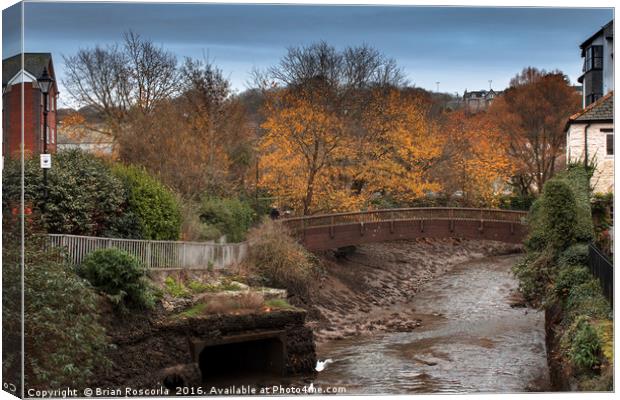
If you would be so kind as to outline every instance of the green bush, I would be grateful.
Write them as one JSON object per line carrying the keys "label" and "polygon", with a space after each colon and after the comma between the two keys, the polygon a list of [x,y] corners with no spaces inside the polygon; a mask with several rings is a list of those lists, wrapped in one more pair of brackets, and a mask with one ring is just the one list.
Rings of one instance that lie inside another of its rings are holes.
{"label": "green bush", "polygon": [[587,265],[588,261],[589,255],[588,245],[584,243],[578,243],[569,247],[561,253],[558,257],[558,264],[563,267],[567,266],[582,265]]}
{"label": "green bush", "polygon": [[583,167],[573,166],[568,170],[558,174],[546,183],[541,196],[532,206],[528,218],[528,222],[530,233],[525,243],[527,251],[539,251],[550,245],[555,251],[560,252],[574,243],[586,243],[591,241],[593,237],[593,228],[589,197],[589,174]]}
{"label": "green bush", "polygon": [[202,222],[217,229],[218,232],[227,236],[228,241],[233,242],[239,242],[244,240],[248,230],[256,219],[256,214],[249,204],[234,198],[207,198],[202,201],[199,213]]}
{"label": "green bush", "polygon": [[591,370],[592,368],[600,363],[599,357],[601,353],[601,342],[594,327],[593,328],[586,318],[581,318],[575,322],[575,327],[567,332],[575,332],[571,339],[571,346],[568,355],[572,362],[578,369],[585,370]]}
{"label": "green bush", "polygon": [[115,305],[124,310],[125,306],[141,308],[150,308],[154,305],[155,297],[152,289],[146,278],[146,271],[138,259],[126,252],[116,249],[100,249],[89,254],[77,269],[79,275],[88,280],[93,286],[106,294]]}
{"label": "green bush", "polygon": [[600,319],[611,318],[611,309],[609,304],[603,295],[599,282],[595,279],[591,279],[586,282],[573,287],[570,291],[566,303],[566,313],[569,320],[574,320],[580,316],[585,316],[596,319]]}
{"label": "green bush", "polygon": [[[25,163],[24,180],[25,202],[40,213],[44,229],[51,233],[60,233],[82,235],[105,236],[111,228],[125,213],[123,188],[121,182],[111,174],[105,162],[90,154],[77,150],[59,151],[53,158],[53,167],[48,170],[47,201],[44,195],[45,191],[42,170],[39,166],[39,160],[34,158],[27,159]],[[10,209],[20,203],[20,172],[21,168],[19,160],[7,160],[3,174],[3,209]]]}
{"label": "green bush", "polygon": [[152,177],[143,169],[131,166],[115,165],[113,169],[114,175],[120,179],[124,186],[128,207],[134,215],[139,227],[139,237],[148,240],[178,240],[181,227],[181,215],[180,208],[173,193],[161,183]]}
{"label": "green bush", "polygon": [[499,202],[499,208],[505,209],[527,211],[530,209],[535,200],[535,197],[530,195],[509,195],[500,197]]}
{"label": "green bush", "polygon": [[543,218],[542,217],[543,211],[542,206],[543,204],[542,197],[539,197],[532,205],[529,211],[527,219],[528,223],[529,233],[524,243],[525,247],[528,252],[538,252],[543,250],[546,246],[545,226],[542,222]]}
{"label": "green bush", "polygon": [[537,304],[540,303],[546,294],[547,287],[550,283],[556,271],[556,267],[553,261],[553,258],[550,252],[547,251],[542,253],[531,253],[527,255],[523,259],[513,266],[512,270],[519,281],[519,288],[527,301]]}
{"label": "green bush", "polygon": [[[59,389],[63,387],[82,387],[91,381],[97,367],[110,365],[105,355],[108,349],[105,332],[99,321],[98,306],[98,297],[85,280],[77,276],[72,268],[63,262],[59,254],[45,249],[44,242],[27,233],[25,244],[25,261],[23,294],[25,299],[24,308],[24,336],[25,344],[24,367],[26,388]],[[21,249],[18,230],[7,227],[5,215],[3,230],[2,306],[3,320],[3,374],[5,379],[21,370],[21,298],[22,294],[20,257]]]}
{"label": "green bush", "polygon": [[562,180],[549,180],[545,185],[543,190],[542,205],[546,242],[547,246],[560,250],[564,249],[576,242],[577,208],[574,194],[568,183]]}
{"label": "green bush", "polygon": [[571,265],[573,266],[562,267],[555,282],[555,293],[559,298],[568,296],[573,288],[590,281],[592,277],[591,273],[585,267],[578,265]]}
{"label": "green bush", "polygon": [[581,242],[591,242],[594,237],[594,232],[591,207],[590,202],[590,195],[591,193],[589,184],[591,173],[582,166],[570,166],[567,170],[559,176],[566,181],[573,191],[575,196],[577,212],[577,224],[575,228],[576,241]]}

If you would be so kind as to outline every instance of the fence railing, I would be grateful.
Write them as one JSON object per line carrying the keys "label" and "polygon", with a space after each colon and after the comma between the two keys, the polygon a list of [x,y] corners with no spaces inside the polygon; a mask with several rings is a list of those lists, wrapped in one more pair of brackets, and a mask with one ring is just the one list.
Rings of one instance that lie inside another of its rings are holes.
{"label": "fence railing", "polygon": [[591,244],[589,246],[589,268],[591,272],[599,281],[603,291],[603,293],[613,309],[613,263],[597,248]]}
{"label": "fence railing", "polygon": [[354,212],[298,217],[284,219],[283,223],[291,229],[297,231],[312,227],[316,227],[388,221],[411,220],[436,220],[440,219],[451,220],[474,220],[495,221],[517,223],[525,223],[527,212],[522,211],[495,209],[461,208],[439,207],[429,207],[425,208],[414,208],[388,209],[359,212]]}
{"label": "fence railing", "polygon": [[121,249],[135,256],[149,269],[190,268],[224,268],[239,263],[246,257],[248,249],[247,243],[224,244],[209,242],[159,241],[153,240],[139,240],[55,234],[48,235],[50,245],[63,248],[67,255],[68,261],[76,265],[81,263],[88,254],[98,249],[111,248]]}

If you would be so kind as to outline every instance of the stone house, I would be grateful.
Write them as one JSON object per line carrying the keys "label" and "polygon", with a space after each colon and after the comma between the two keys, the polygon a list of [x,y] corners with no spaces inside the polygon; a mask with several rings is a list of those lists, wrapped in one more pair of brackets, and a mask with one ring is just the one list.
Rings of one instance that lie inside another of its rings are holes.
{"label": "stone house", "polygon": [[466,112],[471,113],[475,113],[487,110],[495,98],[503,92],[496,92],[491,89],[489,90],[471,91],[469,92],[466,90],[463,95],[463,106]]}
{"label": "stone house", "polygon": [[591,183],[595,193],[614,193],[614,164],[613,95],[612,91],[589,105],[585,108],[570,117],[566,125],[566,152],[567,162],[585,162],[596,167]]}

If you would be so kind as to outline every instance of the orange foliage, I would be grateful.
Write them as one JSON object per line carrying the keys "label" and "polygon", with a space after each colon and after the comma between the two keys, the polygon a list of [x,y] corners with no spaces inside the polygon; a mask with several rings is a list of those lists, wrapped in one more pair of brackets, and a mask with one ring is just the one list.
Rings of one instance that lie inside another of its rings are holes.
{"label": "orange foliage", "polygon": [[506,187],[515,169],[515,165],[508,155],[508,144],[504,135],[485,114],[468,115],[461,111],[450,113],[443,133],[446,137],[447,142],[446,151],[454,183],[453,187],[462,191],[467,202],[482,205],[496,205],[498,197]]}
{"label": "orange foliage", "polygon": [[307,89],[286,89],[274,90],[268,94],[265,123],[261,127],[267,132],[260,143],[260,185],[298,210],[308,213],[358,210],[367,206],[372,196],[377,193],[389,193],[395,198],[405,201],[418,197],[428,190],[437,190],[441,187],[428,179],[427,172],[441,153],[442,140],[436,133],[436,127],[429,121],[423,108],[414,98],[402,95],[397,89],[377,90],[369,94],[369,100],[362,108],[359,119],[355,120],[340,108],[335,106],[315,86],[311,91]]}

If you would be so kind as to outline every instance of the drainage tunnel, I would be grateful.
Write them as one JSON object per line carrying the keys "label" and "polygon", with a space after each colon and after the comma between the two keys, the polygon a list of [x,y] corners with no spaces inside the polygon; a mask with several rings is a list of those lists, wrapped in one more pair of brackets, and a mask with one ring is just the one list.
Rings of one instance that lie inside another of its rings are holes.
{"label": "drainage tunnel", "polygon": [[203,382],[211,383],[229,381],[243,383],[256,377],[272,376],[283,376],[285,368],[285,347],[280,334],[263,335],[243,335],[236,337],[231,337],[217,343],[200,343],[195,350],[199,350],[197,361],[201,372]]}

